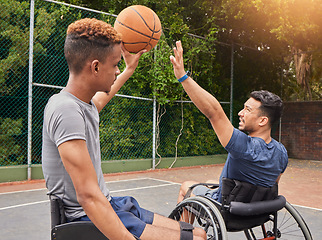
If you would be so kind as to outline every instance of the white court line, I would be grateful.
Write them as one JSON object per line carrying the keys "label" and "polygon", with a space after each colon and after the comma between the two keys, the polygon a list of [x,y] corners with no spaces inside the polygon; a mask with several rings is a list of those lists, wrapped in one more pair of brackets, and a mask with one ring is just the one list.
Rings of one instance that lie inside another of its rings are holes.
{"label": "white court line", "polygon": [[[147,178],[142,178],[128,179],[111,181],[105,182],[107,183],[120,182],[132,181],[143,180],[153,180],[163,182],[167,182],[167,184],[163,184],[150,186],[133,188],[127,189],[118,190],[110,191],[110,193],[114,193],[130,191],[146,189],[153,188],[168,186],[173,185],[180,185],[180,183],[173,182],[165,180],[151,178],[149,177],[145,177]],[[48,202],[49,202],[49,200],[45,200],[43,201],[33,202],[29,203],[16,205],[0,208],[0,211],[14,208],[27,206],[37,204]],[[0,193],[0,195],[15,193],[28,192],[44,190],[46,190],[46,188],[42,188],[40,189],[26,190],[3,193]],[[297,207],[309,209],[311,210],[322,211],[322,209],[304,206],[293,204],[292,205],[292,206]]]}
{"label": "white court line", "polygon": [[32,205],[37,204],[49,202],[49,200],[44,200],[42,201],[41,201],[29,203],[22,204],[10,206],[6,207],[0,208],[0,211],[10,209],[19,207],[23,207]]}
{"label": "white court line", "polygon": [[307,209],[311,210],[322,211],[322,209],[316,208],[305,206],[298,205],[294,204],[290,204],[294,207],[298,207]]}
{"label": "white court line", "polygon": [[148,177],[145,179],[155,180],[159,181],[166,182],[174,184],[180,185],[183,183],[174,182],[166,180],[158,179],[156,179]]}
{"label": "white court line", "polygon": [[[50,201],[48,200],[43,200],[45,201],[41,201],[29,203],[16,205],[0,208],[0,211],[14,208],[23,207],[37,204],[46,203]],[[303,206],[292,204],[293,207],[298,207],[307,209],[311,210],[322,211],[322,209],[315,208]],[[150,187],[141,187],[143,188],[129,189],[121,190],[111,191],[111,193],[126,191],[137,190],[149,188]],[[165,185],[154,186],[151,188],[155,187],[159,187],[171,185],[175,185],[173,184],[163,184]]]}
{"label": "white court line", "polygon": [[[130,181],[147,180],[152,180],[166,182],[176,184],[180,184],[178,183],[177,183],[169,181],[157,179],[146,177],[148,178],[139,178],[131,179],[117,180],[104,182],[107,183],[124,182]],[[0,193],[0,197],[2,195],[18,193],[29,192],[37,191],[48,190],[45,188],[38,188],[40,189],[23,190],[8,192]]]}
{"label": "white court line", "polygon": [[[0,195],[12,194],[16,193],[31,192],[35,191],[48,190],[45,188],[39,188],[39,189],[23,190],[8,192],[0,193]],[[145,180],[150,178],[137,178],[135,179],[128,179],[122,180],[108,181],[104,183],[107,183],[122,182],[130,181],[141,180]]]}
{"label": "white court line", "polygon": [[[125,179],[121,180],[107,181],[104,183],[108,183],[121,182],[134,181],[143,180],[150,179],[148,178],[136,178],[134,179]],[[155,180],[154,178],[153,180]]]}
{"label": "white court line", "polygon": [[31,192],[35,191],[48,190],[45,188],[40,188],[38,189],[24,190],[15,191],[9,192],[0,193],[0,195],[12,194],[17,193]]}
{"label": "white court line", "polygon": [[[110,193],[126,192],[131,191],[146,189],[161,187],[172,185],[176,185],[176,183],[169,183],[165,184],[155,185],[143,187],[132,188],[119,190],[110,191]],[[0,208],[0,211],[15,208],[29,206],[31,205],[45,203],[50,201],[48,200],[44,200],[42,201],[34,202],[22,204],[16,205]]]}
{"label": "white court line", "polygon": [[166,180],[152,178],[150,177],[147,177],[143,178],[139,178],[131,179],[117,180],[104,182],[107,183],[122,182],[130,181],[141,180],[150,180],[155,181],[164,182],[172,184],[176,184],[181,185],[181,183],[174,182]]}
{"label": "white court line", "polygon": [[161,187],[173,185],[176,185],[176,183],[169,183],[165,184],[155,185],[151,186],[141,187],[126,189],[118,190],[110,191],[110,193],[115,193],[128,191],[132,191],[146,189]]}

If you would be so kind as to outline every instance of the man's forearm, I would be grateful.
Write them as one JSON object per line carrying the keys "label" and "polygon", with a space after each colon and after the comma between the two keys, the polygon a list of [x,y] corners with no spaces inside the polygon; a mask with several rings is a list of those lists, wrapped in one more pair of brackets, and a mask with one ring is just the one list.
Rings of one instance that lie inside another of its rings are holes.
{"label": "man's forearm", "polygon": [[209,120],[212,126],[218,137],[221,144],[225,147],[228,143],[233,131],[233,127],[226,115],[221,105],[217,99],[208,92],[199,86],[193,79],[189,77],[184,82],[183,80],[182,85],[190,98],[197,107]]}
{"label": "man's forearm", "polygon": [[222,107],[217,99],[205,90],[198,85],[190,76],[189,78],[182,82],[182,85],[184,89],[190,98],[199,110],[209,119],[210,119],[217,116],[215,115],[221,114],[225,114],[222,108]]}
{"label": "man's forearm", "polygon": [[225,147],[232,135],[233,127],[226,115],[223,109],[217,99],[205,90],[198,85],[191,77],[185,78],[187,77],[182,78],[185,74],[184,67],[183,54],[183,50],[182,46],[181,41],[177,41],[176,46],[173,50],[175,56],[170,56],[170,61],[172,62],[175,76],[179,80],[192,101],[197,107],[210,121],[222,145]]}

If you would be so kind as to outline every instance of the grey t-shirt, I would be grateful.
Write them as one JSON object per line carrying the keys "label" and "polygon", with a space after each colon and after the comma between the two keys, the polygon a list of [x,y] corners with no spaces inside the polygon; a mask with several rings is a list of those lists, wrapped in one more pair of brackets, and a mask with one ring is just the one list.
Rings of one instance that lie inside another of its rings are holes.
{"label": "grey t-shirt", "polygon": [[58,151],[58,146],[63,143],[70,140],[81,139],[85,140],[91,159],[97,175],[99,187],[105,196],[110,200],[110,195],[105,183],[101,167],[100,141],[99,136],[99,116],[97,108],[92,101],[88,104],[80,100],[73,95],[63,90],[58,94],[52,96],[49,100],[44,111],[43,134],[42,157],[42,164],[43,172],[48,190],[48,194],[52,194],[62,199],[65,207],[66,217],[70,220],[86,215],[84,211],[77,200],[75,189],[71,179],[64,167]]}

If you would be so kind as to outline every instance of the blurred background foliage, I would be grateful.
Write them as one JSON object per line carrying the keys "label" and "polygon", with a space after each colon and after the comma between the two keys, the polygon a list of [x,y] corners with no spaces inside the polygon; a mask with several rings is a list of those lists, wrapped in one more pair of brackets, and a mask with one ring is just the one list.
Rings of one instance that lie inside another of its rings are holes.
{"label": "blurred background foliage", "polygon": [[[140,63],[135,73],[118,93],[157,100],[158,126],[157,150],[159,155],[164,157],[173,156],[177,149],[179,156],[198,155],[210,155],[224,152],[207,120],[190,102],[182,104],[177,100],[190,100],[174,76],[172,66],[169,59],[176,41],[181,40],[183,44],[186,70],[190,70],[196,82],[216,97],[219,101],[230,102],[231,60],[232,48],[234,55],[234,64],[233,124],[237,126],[238,120],[237,114],[251,91],[265,89],[282,96],[284,101],[322,100],[322,0],[170,0],[166,1],[148,0],[67,0],[63,2],[117,15],[121,10],[129,6],[138,4],[148,6],[156,12],[162,22],[163,34],[156,48],[142,56]],[[0,134],[0,165],[26,164],[27,134],[27,120],[30,1],[18,0],[0,0]],[[34,53],[33,82],[64,87],[68,79],[68,69],[64,58],[63,47],[67,26],[78,18],[95,17],[113,24],[116,18],[110,15],[98,14],[40,0],[35,0]],[[151,158],[152,136],[152,101],[143,102],[114,98],[101,115],[101,138],[103,159]],[[34,87],[33,112],[33,130],[32,163],[41,163],[41,134],[43,109],[49,97],[60,89]],[[176,150],[175,143],[183,127],[183,132]],[[225,111],[229,115],[229,105],[223,105]]]}

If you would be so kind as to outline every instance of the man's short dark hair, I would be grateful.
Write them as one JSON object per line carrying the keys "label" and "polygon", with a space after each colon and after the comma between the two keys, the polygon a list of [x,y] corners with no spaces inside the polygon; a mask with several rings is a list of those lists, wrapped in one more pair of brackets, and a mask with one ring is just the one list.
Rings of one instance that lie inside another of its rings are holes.
{"label": "man's short dark hair", "polygon": [[271,126],[278,120],[279,120],[282,114],[283,108],[283,102],[280,97],[275,94],[265,90],[261,90],[259,91],[255,91],[251,92],[250,97],[255,99],[256,100],[261,102],[260,111],[261,109],[262,114],[268,117],[270,125]]}
{"label": "man's short dark hair", "polygon": [[65,57],[70,71],[76,74],[80,73],[83,68],[85,63],[89,60],[94,60],[96,59],[104,63],[105,58],[109,52],[115,44],[120,44],[122,40],[120,34],[109,24],[103,21],[98,20],[94,18],[90,19],[87,18],[76,21],[68,26],[64,49]]}

